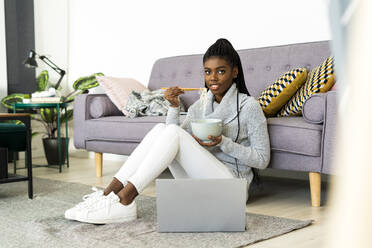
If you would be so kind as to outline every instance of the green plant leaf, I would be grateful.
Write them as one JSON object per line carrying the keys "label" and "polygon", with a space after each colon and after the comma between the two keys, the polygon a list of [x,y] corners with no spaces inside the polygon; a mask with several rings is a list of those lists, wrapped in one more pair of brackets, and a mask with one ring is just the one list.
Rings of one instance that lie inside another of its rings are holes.
{"label": "green plant leaf", "polygon": [[70,96],[64,99],[63,100],[62,98],[63,102],[69,103],[74,101],[76,96],[77,95],[74,95]]}
{"label": "green plant leaf", "polygon": [[[56,108],[41,108],[40,111],[40,115],[43,121],[44,121],[47,123],[57,123],[57,112]],[[67,110],[67,115],[68,121],[72,120],[73,116],[73,110],[71,109],[69,110]],[[63,113],[60,112],[60,123],[62,123],[65,121],[66,115],[63,111]]]}
{"label": "green plant leaf", "polygon": [[93,75],[78,78],[73,84],[73,88],[76,90],[84,91],[98,86],[99,85],[97,81],[96,76],[104,76],[104,74],[102,73],[94,73]]}
{"label": "green plant leaf", "polygon": [[39,75],[36,80],[37,86],[37,91],[42,91],[46,90],[47,84],[48,86],[49,79],[49,75],[47,70],[43,70]]}
{"label": "green plant leaf", "polygon": [[41,108],[40,111],[40,115],[43,121],[45,121],[47,123],[52,123],[56,121],[57,119],[57,112],[56,108]]}
{"label": "green plant leaf", "polygon": [[27,94],[15,93],[13,93],[3,98],[1,101],[2,106],[4,106],[6,108],[13,110],[13,104],[19,102],[23,102],[23,98],[24,99],[28,97]]}
{"label": "green plant leaf", "polygon": [[42,132],[32,132],[31,136],[32,138]]}
{"label": "green plant leaf", "polygon": [[61,98],[62,102],[68,102],[66,103],[72,102],[74,101],[76,96],[81,94],[85,92],[80,90],[75,90],[65,97],[63,97]]}

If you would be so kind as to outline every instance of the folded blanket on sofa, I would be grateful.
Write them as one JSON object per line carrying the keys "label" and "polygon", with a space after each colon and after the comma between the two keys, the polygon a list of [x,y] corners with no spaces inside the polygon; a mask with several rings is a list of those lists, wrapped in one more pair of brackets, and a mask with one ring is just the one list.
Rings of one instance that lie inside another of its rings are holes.
{"label": "folded blanket on sofa", "polygon": [[[146,90],[140,93],[133,90],[130,95],[125,109],[129,114],[127,115],[131,118],[142,116],[163,116],[167,115],[168,110],[170,103],[164,98],[164,94],[163,90],[159,89],[159,90],[152,91]],[[184,107],[180,103],[181,111],[184,111]]]}

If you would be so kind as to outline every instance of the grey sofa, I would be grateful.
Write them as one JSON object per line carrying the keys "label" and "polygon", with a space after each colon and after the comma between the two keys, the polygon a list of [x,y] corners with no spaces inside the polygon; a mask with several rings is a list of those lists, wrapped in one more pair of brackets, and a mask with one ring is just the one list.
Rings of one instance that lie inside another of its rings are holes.
{"label": "grey sofa", "polygon": [[[313,206],[320,206],[321,182],[321,173],[332,174],[331,163],[333,154],[334,132],[336,117],[336,95],[334,91],[321,94],[317,94],[308,99],[304,105],[303,116],[295,117],[268,118],[268,124],[271,146],[271,161],[269,167],[277,169],[309,172],[311,198]],[[105,94],[84,94],[76,97],[74,109],[74,147],[96,152],[96,177],[102,176],[102,153],[110,153],[128,155],[134,150],[148,131],[159,122],[165,122],[165,116],[153,117],[142,117],[133,119],[123,116]],[[247,87],[251,95],[257,98],[266,87],[271,84],[281,75],[290,69],[298,67],[305,67],[309,70],[318,65],[331,54],[328,41],[316,42],[240,50],[238,51],[241,58]],[[158,60],[153,65],[148,87],[151,91],[163,87],[178,85],[184,87],[204,87],[202,60],[202,54],[162,58]],[[200,96],[195,92],[188,92],[180,97],[187,108]]]}

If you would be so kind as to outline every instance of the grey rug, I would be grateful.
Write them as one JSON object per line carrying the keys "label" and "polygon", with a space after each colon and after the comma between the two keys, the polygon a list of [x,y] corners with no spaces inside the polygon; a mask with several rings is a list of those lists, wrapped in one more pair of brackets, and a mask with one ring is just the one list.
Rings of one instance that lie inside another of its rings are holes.
{"label": "grey rug", "polygon": [[0,185],[0,247],[92,247],[96,248],[105,247],[240,247],[277,236],[311,225],[311,221],[302,221],[247,213],[247,231],[240,233],[224,233],[220,232],[210,233],[158,233],[156,221],[156,201],[154,197],[141,196],[137,197],[138,220],[122,224],[94,225],[65,220],[63,216],[65,210],[80,202],[82,195],[92,192],[90,187],[82,184],[70,183],[34,178],[34,189],[35,193],[33,201],[27,198],[27,187],[26,182],[9,183]]}

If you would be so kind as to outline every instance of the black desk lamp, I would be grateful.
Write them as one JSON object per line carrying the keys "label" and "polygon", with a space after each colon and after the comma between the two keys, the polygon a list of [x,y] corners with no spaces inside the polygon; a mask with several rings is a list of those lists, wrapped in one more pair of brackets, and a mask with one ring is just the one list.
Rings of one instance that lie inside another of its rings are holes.
{"label": "black desk lamp", "polygon": [[33,68],[39,67],[36,61],[36,56],[50,67],[60,75],[60,77],[57,83],[54,87],[56,90],[59,87],[62,80],[66,72],[53,63],[52,61],[45,56],[43,55],[38,55],[34,50],[30,50],[29,56],[28,57],[23,63],[26,67]]}

